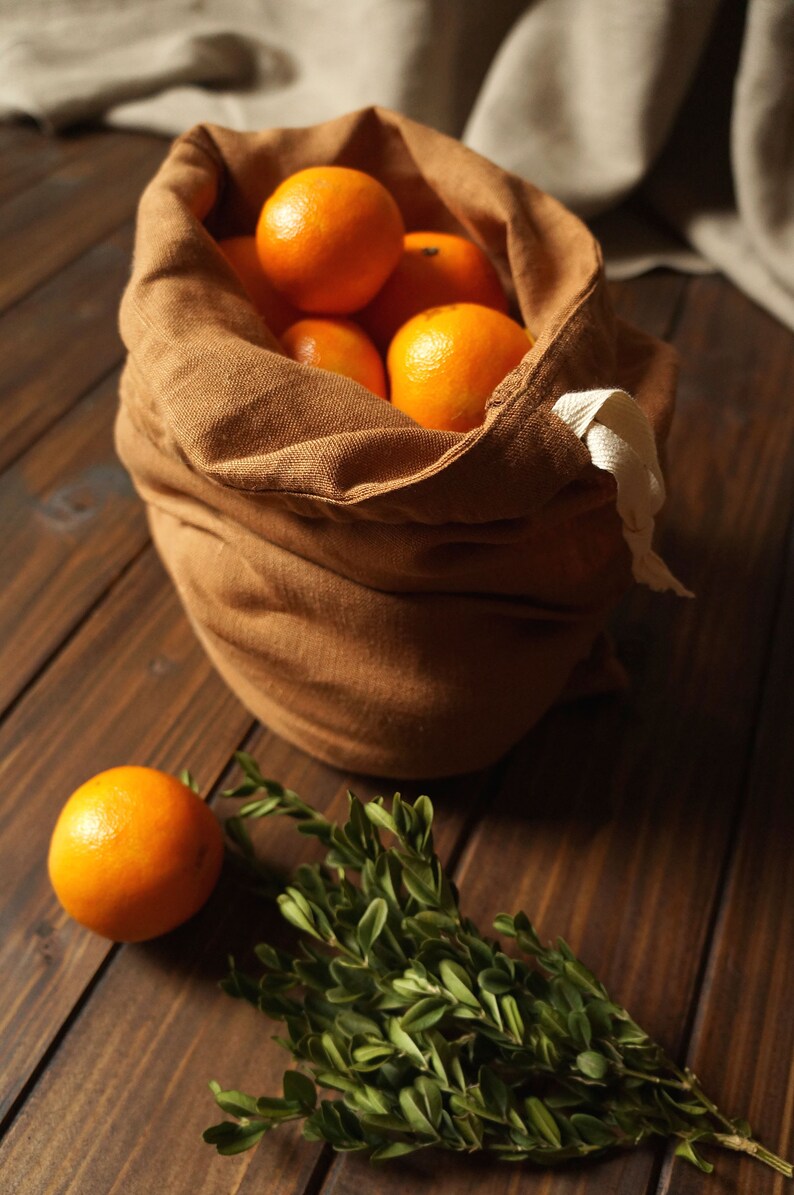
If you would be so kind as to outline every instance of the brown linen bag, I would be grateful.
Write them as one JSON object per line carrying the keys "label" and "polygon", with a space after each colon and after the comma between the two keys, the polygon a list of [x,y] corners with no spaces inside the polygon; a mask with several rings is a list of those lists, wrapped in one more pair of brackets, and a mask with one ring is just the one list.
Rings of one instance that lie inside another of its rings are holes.
{"label": "brown linen bag", "polygon": [[[673,407],[675,360],[671,349],[615,319],[607,296],[599,248],[587,229],[555,200],[447,137],[389,111],[368,109],[311,128],[242,133],[200,125],[179,138],[140,202],[133,273],[121,307],[121,330],[128,352],[117,424],[117,448],[148,508],[153,538],[200,640],[226,682],[258,717],[285,738],[335,766],[384,775],[408,777],[454,774],[488,765],[513,745],[564,692],[612,687],[620,670],[600,645],[606,617],[631,580],[631,557],[615,507],[615,480],[593,466],[586,444],[550,408],[566,392],[618,386],[632,393],[660,444],[666,437]],[[263,201],[282,178],[305,166],[329,163],[358,167],[378,177],[394,194],[408,227],[464,233],[486,248],[536,345],[492,395],[483,426],[465,434],[424,429],[353,381],[290,361],[280,354],[213,240],[252,231]]]}

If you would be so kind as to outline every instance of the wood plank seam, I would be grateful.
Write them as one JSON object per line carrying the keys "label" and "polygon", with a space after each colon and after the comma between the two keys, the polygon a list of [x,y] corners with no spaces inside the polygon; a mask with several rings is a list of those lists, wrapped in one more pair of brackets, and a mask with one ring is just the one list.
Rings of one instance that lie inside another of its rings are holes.
{"label": "wood plank seam", "polygon": [[0,1142],[11,1127],[19,1112],[38,1083],[74,1023],[81,1014],[121,947],[119,943],[113,943],[102,961],[93,973],[85,987],[32,1069],[28,1077],[0,1119]]}
{"label": "wood plank seam", "polygon": [[[135,225],[130,218],[116,231],[92,245],[29,292],[0,327],[0,337],[10,344],[0,367],[0,463],[4,469],[11,465],[79,402],[118,368],[126,353],[118,332],[118,307],[129,273]],[[47,332],[47,356],[42,360],[37,329]],[[90,346],[90,351],[75,352],[75,346]]]}
{"label": "wood plank seam", "polygon": [[[97,194],[106,191],[105,202],[91,221],[87,235],[76,235],[60,241],[44,241],[45,247],[54,244],[58,246],[54,256],[54,266],[46,274],[38,255],[42,248],[31,235],[53,219],[51,208],[58,210],[58,204],[44,203],[45,209],[37,223],[33,222],[29,229],[14,229],[14,217],[23,210],[27,196],[42,191],[58,175],[56,170],[39,182],[15,194],[0,206],[0,218],[11,210],[11,227],[2,232],[2,243],[16,245],[20,239],[31,242],[28,257],[12,253],[7,272],[0,281],[0,313],[8,314],[41,283],[75,261],[79,256],[102,240],[117,233],[135,215],[140,195],[159,167],[168,149],[167,142],[153,137],[139,141],[123,150],[113,142],[98,153],[99,166],[95,177],[81,183],[82,195],[78,192],[78,197],[96,202]],[[120,165],[112,160],[121,155],[132,184],[119,204],[117,218],[108,218],[109,196],[113,198]],[[74,190],[66,199],[66,209],[76,206]],[[128,202],[130,193],[134,194],[134,200]]]}
{"label": "wood plank seam", "polygon": [[4,461],[0,470],[0,478],[9,470],[17,465],[19,461],[47,435],[66,419],[80,403],[111,378],[118,370],[125,357],[125,352],[120,352],[118,357],[112,364],[97,375],[96,379],[83,390],[79,392],[69,406],[60,411],[52,421],[41,428],[36,438],[21,446],[19,450],[11,455]]}
{"label": "wood plank seam", "polygon": [[105,240],[111,237],[116,236],[130,223],[131,218],[128,213],[124,218],[106,228],[102,229],[96,240],[86,247],[82,248],[71,257],[61,262],[55,270],[44,278],[38,280],[28,289],[21,292],[3,306],[0,306],[0,316],[6,316],[34,293],[38,289],[57,277],[62,271],[68,269],[85,254],[89,253]]}
{"label": "wood plank seam", "polygon": [[125,564],[116,574],[110,583],[86,609],[79,619],[40,664],[4,709],[0,713],[0,729],[59,657],[112,596],[114,591],[145,554],[154,551],[151,541],[147,541]]}

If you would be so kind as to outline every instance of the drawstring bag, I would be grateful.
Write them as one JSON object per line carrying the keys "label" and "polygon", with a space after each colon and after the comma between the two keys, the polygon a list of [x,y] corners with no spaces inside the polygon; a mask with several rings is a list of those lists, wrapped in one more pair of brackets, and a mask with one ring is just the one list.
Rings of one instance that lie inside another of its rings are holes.
{"label": "drawstring bag", "polygon": [[[602,635],[609,613],[633,579],[685,593],[651,549],[653,516],[665,496],[656,451],[667,435],[672,413],[676,367],[673,349],[617,320],[610,306],[598,245],[580,221],[550,197],[447,137],[394,113],[373,107],[314,127],[247,133],[200,125],[179,138],[140,202],[132,276],[121,305],[121,328],[127,351],[116,431],[118,451],[147,506],[153,539],[201,642],[221,675],[256,716],[288,740],[334,766],[381,775],[428,778],[479,769],[497,760],[562,696],[614,687],[621,673]],[[486,249],[520,318],[537,342],[490,396],[483,425],[467,433],[427,430],[355,382],[286,358],[216,245],[217,238],[252,233],[262,204],[280,181],[300,168],[335,163],[365,170],[387,185],[409,228],[462,233]]]}

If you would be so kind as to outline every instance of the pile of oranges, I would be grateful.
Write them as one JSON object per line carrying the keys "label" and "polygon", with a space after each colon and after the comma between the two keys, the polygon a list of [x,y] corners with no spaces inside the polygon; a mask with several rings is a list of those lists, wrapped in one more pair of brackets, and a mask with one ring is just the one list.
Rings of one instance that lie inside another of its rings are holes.
{"label": "pile of oranges", "polygon": [[533,343],[532,334],[508,316],[508,302],[496,271],[483,250],[462,236],[432,231],[407,232],[394,197],[377,179],[361,171],[336,165],[303,169],[284,180],[263,205],[254,235],[225,238],[218,244],[270,330],[279,338],[283,352],[296,361],[350,377],[427,427],[464,432],[483,422],[486,401],[493,390],[520,361]]}

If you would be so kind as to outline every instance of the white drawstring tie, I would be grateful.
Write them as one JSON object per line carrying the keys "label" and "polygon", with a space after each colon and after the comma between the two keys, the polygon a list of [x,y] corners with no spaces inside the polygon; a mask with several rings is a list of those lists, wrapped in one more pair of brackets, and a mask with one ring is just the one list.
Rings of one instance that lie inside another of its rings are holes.
{"label": "white drawstring tie", "polygon": [[623,534],[632,554],[632,572],[635,579],[657,591],[673,590],[680,597],[695,596],[675,578],[661,558],[652,549],[655,516],[665,501],[665,487],[659,464],[653,432],[647,419],[631,396],[621,389],[595,389],[563,394],[551,409],[584,442],[596,467],[613,474],[617,485],[616,507],[622,522]]}

